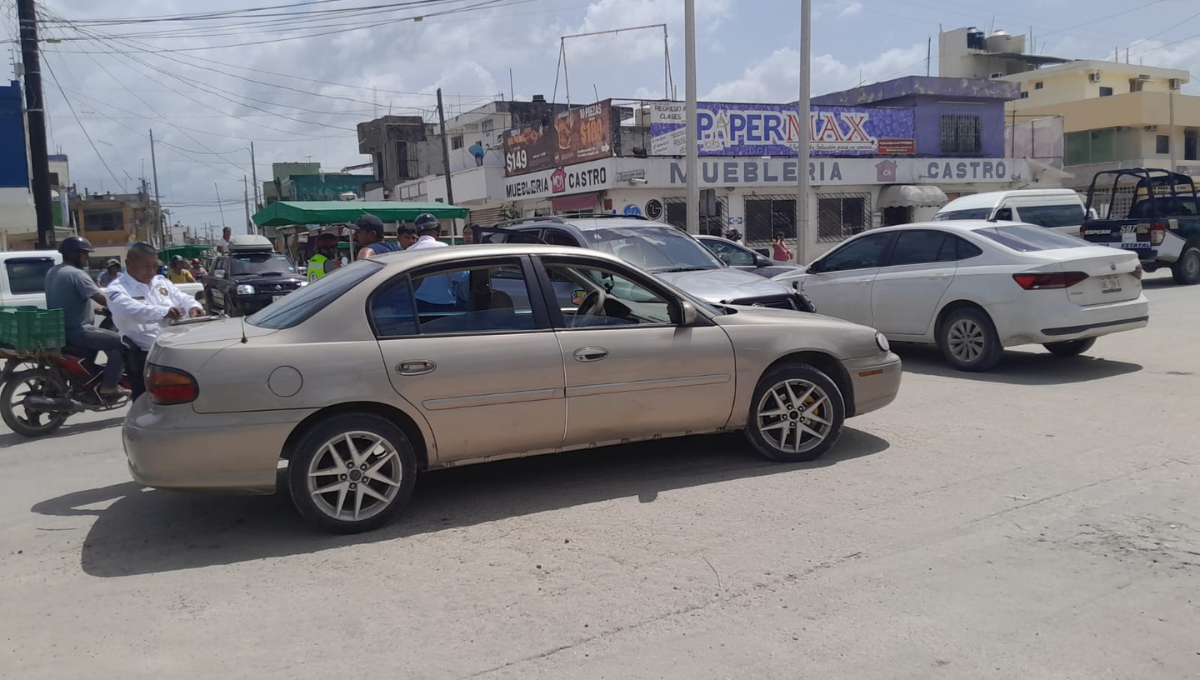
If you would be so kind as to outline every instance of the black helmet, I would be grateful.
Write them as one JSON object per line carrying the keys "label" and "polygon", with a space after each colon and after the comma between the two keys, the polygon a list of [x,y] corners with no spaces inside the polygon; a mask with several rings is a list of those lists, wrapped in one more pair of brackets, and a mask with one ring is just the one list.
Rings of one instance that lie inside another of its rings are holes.
{"label": "black helmet", "polygon": [[414,226],[418,232],[440,230],[440,224],[435,216],[429,213],[423,213],[414,220]]}
{"label": "black helmet", "polygon": [[171,263],[173,264],[179,262],[183,262],[184,258],[180,255],[174,255],[171,259]]}
{"label": "black helmet", "polygon": [[92,245],[87,239],[77,236],[72,236],[63,240],[59,248],[59,252],[64,255],[83,252],[90,253],[95,251]]}

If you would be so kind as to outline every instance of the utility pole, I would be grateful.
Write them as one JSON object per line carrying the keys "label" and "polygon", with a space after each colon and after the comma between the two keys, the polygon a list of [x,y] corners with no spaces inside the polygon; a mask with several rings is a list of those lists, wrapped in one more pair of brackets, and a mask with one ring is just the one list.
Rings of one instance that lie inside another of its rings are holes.
{"label": "utility pole", "polygon": [[154,190],[156,207],[155,211],[157,218],[156,222],[158,229],[160,242],[162,247],[166,247],[166,235],[162,217],[160,196],[156,165],[155,147],[152,128],[149,133],[152,161],[152,171],[154,183]]}
{"label": "utility pole", "polygon": [[686,180],[687,184],[686,213],[686,229],[689,234],[699,234],[700,181],[698,147],[697,77],[696,48],[695,0],[685,0],[685,7],[686,121]]}
{"label": "utility pole", "polygon": [[216,192],[217,199],[218,205],[222,219],[222,227],[225,228],[226,226],[225,218],[223,210],[223,206],[221,202],[221,198],[219,192],[219,188],[216,182],[214,182],[214,188]]}
{"label": "utility pole", "polygon": [[798,108],[798,139],[797,168],[798,188],[796,205],[797,213],[797,237],[796,260],[797,264],[808,264],[815,249],[816,239],[810,228],[809,211],[810,178],[809,171],[811,121],[810,84],[811,68],[811,0],[801,0],[801,23],[800,76]]}
{"label": "utility pole", "polygon": [[442,141],[443,166],[445,177],[447,197],[447,205],[454,205],[452,182],[452,178],[450,170],[449,151],[449,143],[446,134],[445,119],[442,96],[442,91],[438,87],[437,94],[437,103],[441,137]]}
{"label": "utility pole", "polygon": [[[252,168],[252,178],[255,189],[254,194],[254,212],[257,213],[261,208],[260,193],[260,188],[257,179],[254,145],[252,140],[250,147],[250,152]],[[248,228],[251,235],[257,232],[252,224]]]}
{"label": "utility pole", "polygon": [[31,185],[35,206],[39,249],[53,248],[56,240],[54,230],[46,132],[46,124],[41,75],[35,4],[35,0],[17,0],[19,31],[24,72],[26,111],[28,123],[29,149],[32,172]]}
{"label": "utility pole", "polygon": [[243,179],[244,183],[244,202],[246,217],[246,225],[249,233],[251,233],[253,229],[253,223],[252,223],[249,205],[249,195],[246,176],[244,175]]}

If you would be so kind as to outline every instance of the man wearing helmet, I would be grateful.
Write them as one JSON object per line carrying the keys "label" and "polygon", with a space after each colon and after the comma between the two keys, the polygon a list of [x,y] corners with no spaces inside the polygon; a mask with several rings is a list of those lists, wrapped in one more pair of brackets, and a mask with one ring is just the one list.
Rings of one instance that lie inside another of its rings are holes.
{"label": "man wearing helmet", "polygon": [[337,254],[338,238],[335,234],[329,233],[319,234],[316,240],[313,256],[309,260],[307,266],[307,278],[310,284],[316,281],[340,266],[340,261]]}
{"label": "man wearing helmet", "polygon": [[89,241],[75,235],[64,240],[60,247],[64,263],[52,267],[46,274],[45,283],[47,307],[51,309],[62,309],[67,344],[86,349],[105,352],[106,360],[100,395],[106,398],[118,398],[131,394],[119,385],[124,369],[121,337],[116,333],[98,328],[94,323],[93,303],[104,305],[107,300],[88,274],[89,254],[94,251]]}
{"label": "man wearing helmet", "polygon": [[413,245],[407,248],[407,250],[412,250],[443,247],[447,247],[447,244],[436,239],[440,233],[440,225],[438,221],[432,214],[425,213],[418,216],[414,222],[415,227],[419,237]]}

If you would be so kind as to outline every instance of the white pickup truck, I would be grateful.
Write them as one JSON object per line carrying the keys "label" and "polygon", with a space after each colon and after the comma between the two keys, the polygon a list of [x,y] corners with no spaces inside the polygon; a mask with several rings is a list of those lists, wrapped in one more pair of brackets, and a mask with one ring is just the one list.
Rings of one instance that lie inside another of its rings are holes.
{"label": "white pickup truck", "polygon": [[[44,282],[47,271],[55,265],[62,262],[62,256],[56,251],[14,251],[0,253],[0,306],[35,306],[41,308],[46,307]],[[203,304],[203,285],[199,283],[176,284],[180,290],[198,299]]]}

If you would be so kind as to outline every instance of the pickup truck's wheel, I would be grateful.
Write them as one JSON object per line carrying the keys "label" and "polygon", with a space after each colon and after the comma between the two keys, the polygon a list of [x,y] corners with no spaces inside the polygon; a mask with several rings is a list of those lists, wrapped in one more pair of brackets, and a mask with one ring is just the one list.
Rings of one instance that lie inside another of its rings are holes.
{"label": "pickup truck's wheel", "polygon": [[327,531],[346,534],[363,532],[380,527],[408,502],[415,484],[416,459],[412,446],[401,430],[384,418],[368,414],[336,416],[316,426],[301,439],[290,461],[288,472],[290,492],[294,503],[303,517],[311,523]]}
{"label": "pickup truck's wheel", "polygon": [[1194,285],[1200,282],[1200,245],[1189,243],[1185,247],[1178,260],[1172,266],[1173,277],[1176,283],[1184,285]]}
{"label": "pickup truck's wheel", "polygon": [[1046,349],[1056,356],[1067,357],[1077,356],[1091,349],[1095,344],[1097,338],[1087,338],[1077,340],[1047,343],[1043,345]]}
{"label": "pickup truck's wheel", "polygon": [[831,448],[841,434],[845,416],[845,408],[842,394],[834,381],[818,369],[804,364],[785,364],[768,370],[760,379],[754,393],[745,435],[758,453],[769,459],[782,462],[799,462],[815,460]]}
{"label": "pickup truck's wheel", "polygon": [[970,372],[980,372],[989,370],[998,364],[1003,354],[1003,349],[994,325],[989,316],[981,310],[971,307],[963,307],[952,312],[941,323],[937,332],[937,344],[947,362],[955,369]]}

